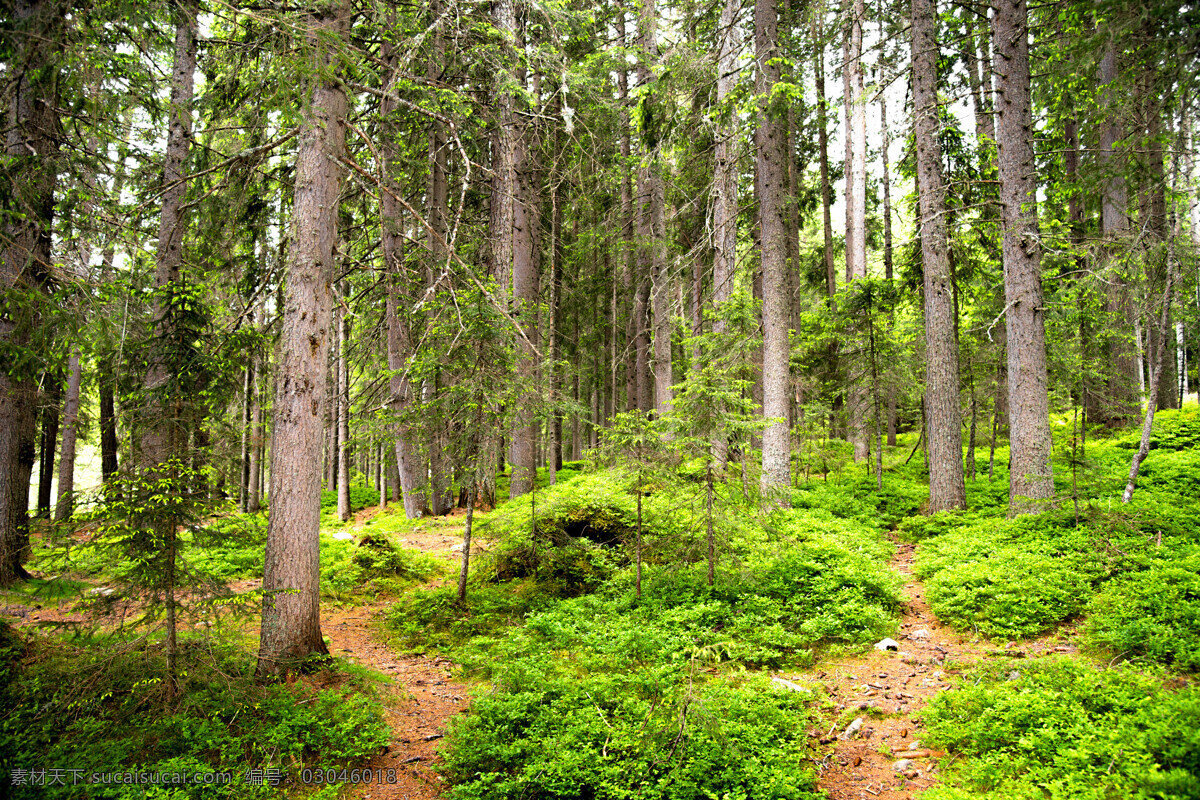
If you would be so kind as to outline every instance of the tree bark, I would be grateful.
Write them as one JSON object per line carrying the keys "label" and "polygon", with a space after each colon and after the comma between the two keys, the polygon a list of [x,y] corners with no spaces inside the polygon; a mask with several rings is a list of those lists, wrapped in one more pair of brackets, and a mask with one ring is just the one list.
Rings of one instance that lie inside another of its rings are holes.
{"label": "tree bark", "polygon": [[263,586],[264,596],[257,675],[261,681],[285,675],[298,659],[328,652],[321,635],[319,615],[319,588],[320,460],[325,370],[331,339],[334,258],[345,145],[346,93],[336,79],[324,78],[333,58],[327,49],[348,36],[350,11],[343,3],[328,15],[309,14],[305,56],[310,60],[310,102],[303,105],[296,162],[292,227],[278,361],[280,377],[275,395],[269,518]]}
{"label": "tree bark", "polygon": [[929,513],[966,507],[963,466],[958,351],[955,333],[955,312],[948,247],[945,191],[941,170],[941,153],[938,134],[937,64],[939,49],[936,39],[937,14],[935,0],[912,0],[911,13],[913,98],[920,215],[919,226],[924,278],[926,361],[926,400],[930,482]]}
{"label": "tree bark", "polygon": [[[187,184],[184,168],[190,147],[196,48],[198,4],[195,0],[186,0],[179,4],[172,75],[169,123],[162,181],[163,190],[156,255],[155,288],[160,293],[171,291],[170,287],[178,283],[183,262],[183,237],[187,222],[185,206]],[[140,453],[143,467],[153,469],[173,456],[169,446],[173,435],[176,441],[186,441],[187,433],[177,429],[184,423],[172,413],[176,405],[162,394],[171,382],[176,365],[170,363],[160,347],[151,356],[144,387],[149,399],[143,413]],[[160,341],[170,338],[171,333],[164,318],[165,298],[159,306],[160,321],[156,326],[155,337]]]}
{"label": "tree bark", "polygon": [[[713,325],[714,334],[723,334],[728,326],[719,313],[732,295],[736,268],[738,197],[738,166],[737,162],[738,116],[729,99],[736,88],[736,80],[743,35],[739,20],[742,4],[739,0],[724,0],[718,24],[717,109],[719,120],[715,150],[713,197],[713,274],[712,305],[718,316]],[[712,447],[716,470],[724,471],[728,458],[728,448],[725,435],[719,434],[713,438]]]}
{"label": "tree bark", "polygon": [[[865,0],[846,0],[844,7],[846,12],[844,45],[843,82],[846,122],[846,162],[844,168],[846,175],[846,279],[848,283],[866,276],[866,130],[864,84],[862,59],[863,22],[865,18]],[[860,378],[850,385],[848,395],[849,429],[855,463],[867,458],[870,448],[867,429],[868,407],[867,388]]]}
{"label": "tree bark", "polygon": [[[539,236],[539,190],[532,131],[520,121],[515,100],[506,90],[500,107],[507,118],[502,118],[502,138],[511,137],[512,166],[511,185],[514,194],[510,232],[513,311],[519,327],[516,345],[516,371],[519,397],[515,411],[511,445],[512,474],[510,480],[510,497],[517,497],[530,491],[536,478],[538,385],[537,323],[538,283],[537,247]],[[523,48],[515,14],[511,9],[508,0],[501,0],[495,5],[498,27]],[[526,70],[519,66],[515,71],[515,82],[524,86],[527,82]]]}
{"label": "tree bark", "polygon": [[1051,462],[1051,439],[1048,415],[1048,393],[1044,317],[1045,313],[1040,272],[1041,251],[1039,242],[1036,200],[1036,168],[1033,151],[1027,13],[1026,0],[999,0],[995,7],[994,36],[998,78],[998,162],[1003,228],[1003,257],[1005,284],[1011,467],[1009,513],[1013,515],[1041,511],[1053,497],[1054,488]]}
{"label": "tree bark", "polygon": [[344,304],[347,293],[343,287],[341,299],[335,298],[336,309],[335,320],[337,340],[336,368],[338,372],[338,410],[336,422],[338,430],[338,472],[337,477],[338,517],[343,522],[348,521],[351,515],[350,494],[350,470],[351,448],[349,430],[350,395],[348,357],[350,326],[348,312]]}
{"label": "tree bark", "polygon": [[790,487],[790,432],[788,423],[790,394],[788,326],[789,308],[787,286],[785,199],[786,189],[786,127],[778,102],[772,100],[772,93],[781,76],[778,46],[778,0],[755,0],[755,23],[756,87],[760,106],[755,137],[757,156],[756,188],[758,192],[763,288],[762,324],[763,328],[763,415],[769,421],[763,433],[761,489],[764,496],[779,495],[773,501],[790,506],[782,492]]}
{"label": "tree bark", "polygon": [[64,521],[69,519],[74,510],[74,480],[82,371],[79,345],[74,345],[68,360],[68,377],[64,409],[64,426],[62,440],[62,449],[59,464],[59,476],[55,520]]}
{"label": "tree bark", "polygon": [[[383,166],[383,189],[380,202],[381,249],[383,254],[386,277],[385,313],[387,322],[387,355],[389,372],[389,407],[396,418],[393,449],[406,518],[418,519],[425,510],[427,477],[416,425],[406,418],[414,398],[414,391],[408,370],[413,348],[412,330],[407,310],[400,307],[409,287],[404,261],[400,195],[401,188],[395,174],[402,157],[397,148],[398,136],[391,121],[400,106],[394,97],[397,82],[402,79],[394,44],[385,39],[382,54],[388,69],[388,92],[381,101],[380,112],[389,135],[381,137],[379,145]],[[497,201],[493,198],[493,214]]]}

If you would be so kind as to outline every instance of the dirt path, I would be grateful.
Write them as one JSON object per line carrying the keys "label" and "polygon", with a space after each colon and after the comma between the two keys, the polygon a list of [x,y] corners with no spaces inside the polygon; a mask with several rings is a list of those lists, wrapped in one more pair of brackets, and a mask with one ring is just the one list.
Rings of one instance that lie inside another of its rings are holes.
{"label": "dirt path", "polygon": [[906,579],[896,651],[873,650],[868,654],[821,665],[815,672],[800,677],[822,683],[837,706],[821,732],[821,743],[833,746],[820,766],[819,787],[827,792],[830,800],[897,800],[912,798],[937,782],[941,753],[921,744],[921,726],[915,716],[935,694],[950,688],[950,679],[983,658],[1003,655],[1022,656],[1075,650],[1054,636],[1019,644],[993,645],[957,633],[939,623],[925,601],[925,588],[912,574],[915,545],[900,543],[889,566]]}
{"label": "dirt path", "polygon": [[[372,770],[373,781],[359,785],[352,796],[366,800],[421,800],[439,797],[443,787],[442,779],[432,769],[440,760],[437,750],[448,721],[468,707],[467,687],[450,679],[454,665],[448,659],[398,654],[384,643],[383,614],[393,603],[383,602],[322,612],[322,631],[331,641],[330,652],[383,673],[392,680],[390,696],[385,696],[387,721],[393,733],[388,748],[362,767]],[[454,546],[461,541],[461,531],[432,523],[429,529],[419,529],[396,536],[399,546],[424,551],[458,567],[461,556]],[[362,533],[363,524],[378,509],[368,508],[356,514],[357,532]]]}
{"label": "dirt path", "polygon": [[452,663],[445,659],[397,654],[381,641],[382,615],[390,603],[354,607],[323,614],[322,629],[331,641],[331,652],[378,671],[391,678],[390,694],[384,697],[392,737],[387,750],[362,766],[374,772],[373,781],[359,786],[354,796],[370,800],[437,798],[442,790],[441,778],[431,769],[439,760],[437,749],[448,721],[466,708],[468,699],[466,687],[451,680]]}

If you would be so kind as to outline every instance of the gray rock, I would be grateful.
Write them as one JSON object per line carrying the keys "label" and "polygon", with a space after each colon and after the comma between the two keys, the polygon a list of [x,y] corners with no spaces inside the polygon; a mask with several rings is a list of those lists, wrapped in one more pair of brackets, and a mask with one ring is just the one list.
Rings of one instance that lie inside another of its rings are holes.
{"label": "gray rock", "polygon": [[913,631],[907,635],[910,640],[916,640],[921,641],[930,639],[931,635],[927,629],[924,628]]}
{"label": "gray rock", "polygon": [[911,759],[901,759],[893,762],[893,770],[898,773],[904,773],[914,768],[915,764]]}
{"label": "gray rock", "polygon": [[843,740],[848,740],[857,737],[863,725],[864,721],[863,717],[859,717],[854,719],[840,735],[839,738]]}
{"label": "gray rock", "polygon": [[885,638],[874,645],[875,649],[882,651],[899,651],[900,644],[891,638]]}
{"label": "gray rock", "polygon": [[773,676],[771,682],[773,686],[795,692],[811,695],[812,691],[806,687],[785,679]]}

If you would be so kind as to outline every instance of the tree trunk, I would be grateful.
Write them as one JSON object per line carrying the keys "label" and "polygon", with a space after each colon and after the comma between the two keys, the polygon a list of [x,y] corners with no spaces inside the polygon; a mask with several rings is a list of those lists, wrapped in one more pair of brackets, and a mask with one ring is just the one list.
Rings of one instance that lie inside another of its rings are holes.
{"label": "tree trunk", "polygon": [[39,393],[42,399],[41,408],[41,429],[39,445],[38,464],[39,468],[36,513],[39,518],[48,518],[51,506],[54,471],[61,424],[61,406],[63,390],[63,378],[60,372],[56,369],[44,374],[42,379],[43,387]]}
{"label": "tree trunk", "polygon": [[832,298],[836,292],[836,272],[833,243],[832,224],[832,188],[829,164],[827,109],[824,63],[824,19],[825,13],[824,0],[821,0],[813,16],[814,58],[817,101],[817,118],[821,191],[823,218],[823,255],[826,277],[826,293],[828,298]]}
{"label": "tree trunk", "polygon": [[947,235],[945,190],[941,170],[941,148],[937,137],[939,124],[937,89],[937,64],[939,49],[936,39],[937,20],[935,0],[911,0],[912,66],[915,135],[920,209],[919,232],[922,252],[925,306],[927,439],[929,450],[930,491],[929,512],[964,508],[966,503],[963,467],[958,351],[955,333],[955,313]]}
{"label": "tree trunk", "polygon": [[1033,150],[1027,15],[1026,0],[999,0],[995,8],[994,40],[997,62],[999,107],[997,131],[999,148],[998,159],[1003,227],[1003,256],[1005,284],[1011,467],[1009,515],[1038,512],[1053,496],[1044,318],[1045,313],[1040,271],[1041,254],[1036,205],[1036,169]]}
{"label": "tree trunk", "polygon": [[1101,231],[1105,240],[1101,265],[1105,270],[1103,319],[1099,331],[1088,326],[1083,344],[1085,351],[1091,351],[1103,375],[1100,385],[1084,380],[1086,419],[1111,428],[1125,427],[1133,422],[1140,406],[1140,396],[1135,394],[1137,359],[1130,337],[1135,314],[1131,287],[1117,261],[1117,256],[1129,231],[1127,212],[1128,200],[1124,168],[1117,144],[1122,136],[1122,116],[1119,110],[1117,82],[1119,77],[1117,43],[1110,37],[1102,54],[1097,77],[1102,87],[1101,102],[1104,113],[1097,156],[1097,166],[1101,174]]}
{"label": "tree trunk", "polygon": [[336,368],[338,372],[338,410],[336,423],[338,428],[338,473],[337,477],[338,515],[342,522],[348,521],[351,515],[350,494],[350,470],[351,448],[349,429],[350,394],[348,358],[350,326],[348,311],[344,305],[348,292],[343,288],[340,300],[336,298],[335,320],[337,340]]}
{"label": "tree trunk", "polygon": [[[732,295],[736,268],[738,197],[738,165],[737,161],[738,115],[731,105],[731,96],[735,89],[742,36],[739,19],[742,3],[738,0],[724,0],[719,20],[719,47],[717,71],[717,112],[720,116],[715,147],[712,238],[713,246],[712,305],[718,316],[713,325],[714,334],[726,332],[727,324],[719,314]],[[719,433],[713,438],[712,447],[716,470],[724,471],[728,458],[728,447],[725,434]]]}
{"label": "tree trunk", "polygon": [[[263,430],[262,385],[264,381],[263,377],[267,366],[260,350],[256,348],[253,355],[254,371],[254,380],[251,386],[252,395],[250,425],[249,472],[247,488],[248,499],[246,509],[250,513],[256,513],[260,510],[262,490],[261,473],[263,445]],[[263,324],[263,310],[260,305],[255,311],[255,327],[261,331]]]}
{"label": "tree trunk", "polygon": [[[503,136],[512,136],[514,198],[511,233],[511,266],[513,307],[519,326],[516,345],[516,369],[519,397],[512,430],[510,496],[514,498],[532,490],[536,476],[538,422],[535,410],[539,404],[537,351],[538,281],[537,247],[539,238],[539,188],[531,130],[521,122],[513,104],[510,118],[502,123]],[[514,41],[521,42],[514,13],[511,19],[497,19],[497,27],[512,35]],[[515,82],[523,86],[527,83],[525,71],[522,66],[516,70]],[[501,0],[496,5],[497,13],[508,7],[508,0]]]}
{"label": "tree trunk", "polygon": [[243,388],[242,429],[239,476],[239,506],[241,513],[247,513],[249,506],[249,494],[251,470],[250,455],[252,449],[251,438],[251,422],[255,381],[253,356],[245,364],[243,379]]}
{"label": "tree trunk", "polygon": [[[846,14],[843,53],[843,81],[846,121],[846,160],[844,168],[846,176],[846,281],[850,282],[866,276],[866,131],[864,81],[862,61],[863,22],[865,18],[865,0],[846,0],[844,7]],[[867,458],[869,451],[867,424],[869,413],[867,388],[860,377],[853,380],[848,392],[849,430],[856,464]]]}
{"label": "tree trunk", "polygon": [[324,371],[333,334],[332,327],[334,252],[338,229],[338,205],[343,169],[339,162],[345,154],[346,93],[340,84],[326,77],[333,56],[326,49],[347,36],[351,14],[344,4],[339,6],[329,16],[310,14],[306,48],[310,69],[309,101],[303,104],[296,163],[291,243],[286,274],[286,289],[277,363],[280,378],[275,395],[269,518],[263,586],[264,596],[257,675],[261,681],[285,675],[295,662],[311,654],[328,654],[320,630],[319,591],[320,458],[324,392]]}
{"label": "tree trunk", "polygon": [[[889,151],[891,144],[890,130],[888,126],[886,97],[881,97],[881,126],[883,135],[882,158],[882,181],[883,201],[882,199],[885,281],[893,281],[893,239],[890,185]],[[886,390],[887,394],[887,446],[896,447],[897,421],[897,390],[895,377],[889,368]],[[895,331],[895,316],[894,309],[888,309],[888,328],[891,333]]]}
{"label": "tree trunk", "polygon": [[460,603],[465,602],[467,595],[467,581],[468,577],[474,513],[477,497],[477,490],[474,480],[470,480],[466,488],[467,495],[466,516],[464,528],[463,547],[457,589],[457,596]]}
{"label": "tree trunk", "polygon": [[68,378],[64,409],[64,426],[62,440],[62,451],[60,456],[58,490],[55,517],[56,522],[68,520],[73,512],[74,504],[74,479],[82,371],[79,345],[75,345],[72,349],[68,363]]}
{"label": "tree trunk", "polygon": [[789,371],[788,315],[785,203],[786,185],[786,124],[777,103],[770,101],[773,89],[780,79],[777,0],[755,0],[756,89],[760,105],[755,140],[757,155],[756,187],[758,192],[763,288],[762,324],[763,328],[763,415],[769,421],[763,433],[761,488],[764,496],[780,495],[772,501],[791,505],[781,493],[790,488]]}
{"label": "tree trunk", "polygon": [[[386,276],[385,312],[387,320],[387,355],[389,372],[389,407],[396,419],[394,431],[394,455],[406,518],[415,519],[421,516],[426,506],[426,488],[428,480],[419,442],[418,427],[406,418],[415,396],[408,369],[413,350],[413,339],[408,310],[400,307],[410,286],[403,260],[402,206],[400,200],[401,186],[394,172],[401,157],[398,147],[398,134],[393,124],[385,125],[389,135],[381,137],[379,148],[385,165],[380,204],[381,249],[383,253]],[[385,121],[391,119],[400,106],[394,95],[398,83],[403,80],[395,45],[385,38],[382,48],[383,59],[388,68],[388,92],[381,102],[380,112]],[[492,210],[495,215],[497,198],[493,197]]]}

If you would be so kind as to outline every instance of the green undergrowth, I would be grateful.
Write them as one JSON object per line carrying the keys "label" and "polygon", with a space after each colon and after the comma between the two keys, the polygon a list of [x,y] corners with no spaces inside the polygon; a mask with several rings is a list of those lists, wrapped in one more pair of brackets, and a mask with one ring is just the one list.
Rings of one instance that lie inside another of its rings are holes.
{"label": "green undergrowth", "polygon": [[[253,681],[253,656],[237,647],[209,639],[181,638],[181,691],[176,699],[167,698],[159,677],[166,673],[160,646],[110,641],[93,647],[72,647],[52,640],[24,637],[0,626],[0,767],[10,797],[169,798],[240,798],[298,796],[336,796],[337,787],[323,793],[297,789],[304,769],[324,770],[360,766],[390,741],[376,682],[360,670],[342,671],[321,668],[307,681],[261,687]],[[72,784],[72,777],[96,772],[197,773],[229,772],[230,783],[170,787]],[[65,785],[14,786],[8,777],[18,769],[81,770],[66,774]],[[248,770],[277,770],[280,777],[294,781],[291,786],[256,785],[245,781]]]}
{"label": "green undergrowth", "polygon": [[578,476],[537,494],[535,517],[526,497],[489,515],[480,527],[498,541],[473,577],[467,602],[459,605],[451,587],[416,591],[392,608],[388,621],[402,647],[447,651],[472,678],[489,688],[450,731],[445,757],[452,797],[724,797],[813,797],[813,778],[803,765],[809,694],[777,691],[759,670],[811,664],[817,652],[832,647],[860,647],[893,630],[900,581],[885,565],[893,550],[880,529],[815,508],[778,511],[766,517],[736,504],[741,489],[722,485],[715,522],[718,560],[714,585],[708,586],[702,485],[689,480],[653,482],[643,502],[642,597],[636,588],[636,502],[616,475],[605,471]]}
{"label": "green undergrowth", "polygon": [[955,761],[946,773],[946,785],[923,794],[929,800],[963,800],[967,798],[1079,800],[1174,798],[1200,798],[1200,697],[1200,689],[1125,667],[1102,669],[1079,660],[1055,659],[994,661],[966,676],[955,690],[937,694],[923,714],[927,730],[921,742],[967,758]]}
{"label": "green undergrowth", "polygon": [[1156,419],[1155,448],[1144,464],[1133,502],[1126,506],[1118,501],[1132,445],[1140,434],[1135,430],[1091,441],[1076,462],[1079,512],[1072,496],[1062,497],[1062,483],[1071,477],[1070,465],[1055,464],[1060,493],[1058,508],[1039,515],[1006,520],[1001,509],[975,505],[962,512],[909,517],[898,525],[899,537],[920,543],[915,572],[927,584],[929,603],[939,618],[959,629],[994,639],[1013,639],[1040,634],[1069,619],[1082,618],[1088,641],[1116,656],[1160,663],[1187,671],[1200,669],[1200,587],[1194,577],[1200,562],[1200,533],[1194,524],[1200,513],[1200,453],[1190,446],[1200,425],[1200,413],[1191,407],[1184,411],[1163,411]]}

